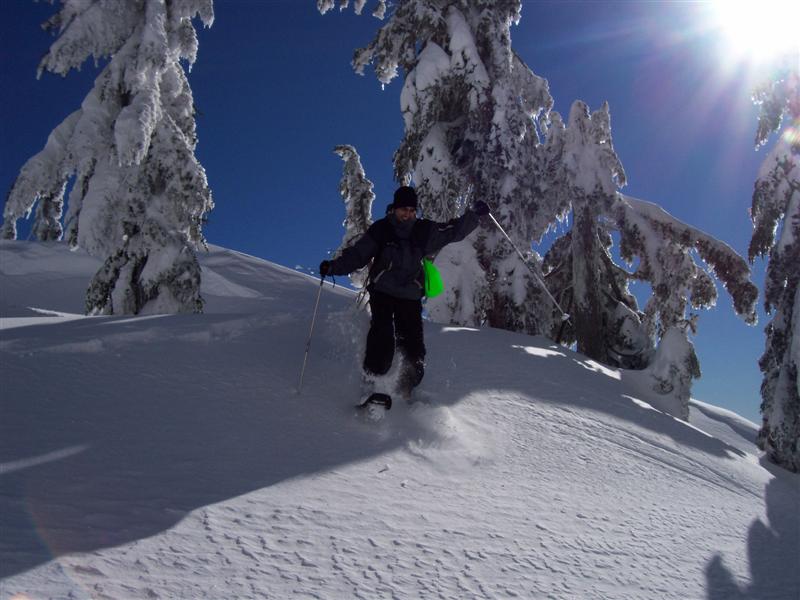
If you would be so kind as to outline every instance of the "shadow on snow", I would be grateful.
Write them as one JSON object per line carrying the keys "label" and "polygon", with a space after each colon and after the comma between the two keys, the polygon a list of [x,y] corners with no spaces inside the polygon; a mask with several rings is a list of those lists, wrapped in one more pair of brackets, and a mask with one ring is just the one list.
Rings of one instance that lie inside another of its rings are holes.
{"label": "shadow on snow", "polygon": [[[364,322],[348,330],[331,323],[353,313],[324,313],[342,306],[323,303],[321,330],[316,334],[303,396],[294,394],[305,343],[305,312],[290,309],[240,315],[169,316],[158,319],[94,319],[5,331],[2,344],[4,380],[17,382],[4,401],[4,417],[0,426],[0,463],[10,466],[0,476],[0,577],[8,577],[68,553],[85,552],[132,542],[170,529],[191,511],[293,478],[360,461],[436,433],[399,418],[388,436],[354,418],[353,404],[358,394],[359,337],[363,336]],[[626,397],[620,382],[603,373],[588,371],[582,357],[542,339],[494,330],[471,331],[428,326],[429,374],[423,387],[437,390],[437,404],[452,404],[478,387],[518,391],[547,403],[602,411],[672,437],[677,442],[721,457],[741,452],[664,414],[638,406]],[[553,351],[542,356],[519,351],[525,345]]]}
{"label": "shadow on snow", "polygon": [[751,523],[748,535],[748,558],[750,573],[750,585],[740,585],[726,566],[721,554],[715,555],[705,568],[708,588],[708,600],[788,600],[800,598],[800,571],[797,563],[800,546],[800,515],[798,511],[797,500],[800,489],[800,477],[791,474],[772,464],[765,458],[760,463],[775,476],[766,486],[766,523],[758,518]]}

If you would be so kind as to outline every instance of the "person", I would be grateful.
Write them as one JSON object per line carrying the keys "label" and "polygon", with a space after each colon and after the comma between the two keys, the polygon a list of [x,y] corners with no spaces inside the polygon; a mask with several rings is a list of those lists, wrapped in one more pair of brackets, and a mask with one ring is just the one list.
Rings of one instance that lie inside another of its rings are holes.
{"label": "person", "polygon": [[478,201],[460,217],[445,223],[422,219],[416,217],[418,201],[416,191],[411,186],[402,186],[396,190],[386,216],[372,224],[354,244],[344,249],[338,259],[321,261],[319,271],[322,276],[345,275],[362,268],[372,261],[367,282],[371,319],[363,365],[365,378],[368,382],[387,373],[391,367],[396,350],[403,354],[404,362],[398,381],[398,392],[408,398],[413,388],[419,385],[424,375],[426,349],[423,340],[422,301],[424,286],[423,257],[431,256],[448,244],[462,240],[478,226],[481,218],[491,212],[485,202]]}

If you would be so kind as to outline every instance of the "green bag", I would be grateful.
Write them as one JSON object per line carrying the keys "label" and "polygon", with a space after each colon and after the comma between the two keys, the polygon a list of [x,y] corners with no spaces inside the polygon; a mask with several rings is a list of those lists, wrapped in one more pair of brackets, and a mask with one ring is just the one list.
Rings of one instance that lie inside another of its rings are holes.
{"label": "green bag", "polygon": [[438,270],[432,261],[427,258],[423,258],[424,286],[425,296],[428,298],[434,298],[443,292],[444,288],[444,283]]}

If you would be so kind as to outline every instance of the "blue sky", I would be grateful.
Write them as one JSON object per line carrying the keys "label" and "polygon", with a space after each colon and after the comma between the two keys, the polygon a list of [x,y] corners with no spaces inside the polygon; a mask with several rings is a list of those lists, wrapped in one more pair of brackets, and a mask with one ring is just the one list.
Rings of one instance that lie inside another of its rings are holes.
{"label": "blue sky", "polygon": [[[206,169],[216,204],[205,231],[208,241],[292,267],[315,268],[341,241],[344,212],[337,188],[343,165],[332,149],[340,143],[357,147],[368,177],[376,184],[375,214],[380,216],[394,189],[391,159],[403,132],[399,102],[400,78],[383,89],[371,72],[358,77],[349,66],[355,48],[368,44],[381,22],[365,14],[359,18],[350,11],[319,16],[313,0],[216,0],[214,27],[200,32],[199,57],[189,77],[199,111],[197,156]],[[676,217],[725,241],[744,256],[751,232],[748,210],[755,176],[764,154],[753,149],[757,110],[750,101],[750,84],[744,70],[726,59],[719,33],[708,28],[702,4],[675,2],[524,2],[520,25],[512,29],[513,46],[535,73],[548,79],[557,110],[567,116],[572,100],[583,99],[594,110],[606,99],[610,105],[614,143],[629,178],[625,193],[659,204]],[[90,62],[65,78],[48,74],[36,81],[36,66],[52,39],[38,27],[55,9],[49,3],[7,0],[0,7],[0,188],[6,194],[24,161],[42,148],[50,131],[79,106],[98,72]],[[758,422],[760,374],[756,361],[763,350],[764,313],[756,327],[749,327],[734,315],[726,292],[720,286],[718,307],[701,313],[695,342],[704,377],[694,385],[694,397],[728,408]],[[761,289],[764,264],[757,260],[753,279]]]}

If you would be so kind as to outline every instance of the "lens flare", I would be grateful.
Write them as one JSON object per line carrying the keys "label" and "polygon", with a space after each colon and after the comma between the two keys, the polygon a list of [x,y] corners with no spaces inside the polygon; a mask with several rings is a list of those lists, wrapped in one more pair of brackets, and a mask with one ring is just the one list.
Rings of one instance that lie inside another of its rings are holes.
{"label": "lens flare", "polygon": [[759,63],[767,62],[776,57],[789,52],[800,52],[800,2],[795,0],[715,0],[710,4],[712,25],[721,33],[725,40],[725,51],[731,59]]}

